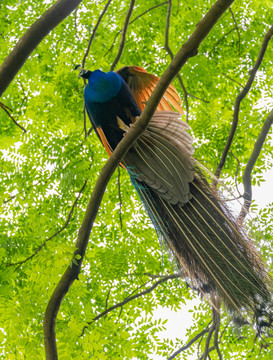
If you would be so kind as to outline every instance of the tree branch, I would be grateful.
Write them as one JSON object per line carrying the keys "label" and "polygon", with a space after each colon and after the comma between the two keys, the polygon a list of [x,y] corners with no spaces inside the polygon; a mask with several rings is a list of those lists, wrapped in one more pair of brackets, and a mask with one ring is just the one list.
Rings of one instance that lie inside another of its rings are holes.
{"label": "tree branch", "polygon": [[182,67],[190,57],[195,56],[198,52],[198,47],[227,8],[235,0],[217,0],[208,12],[197,25],[194,31],[187,41],[183,45],[167,69],[162,76],[150,97],[139,119],[135,123],[118,145],[104,166],[100,174],[87,207],[85,215],[79,231],[73,258],[80,254],[80,258],[77,263],[73,262],[66,270],[53,292],[46,309],[44,317],[44,332],[46,360],[54,360],[58,359],[55,332],[55,327],[56,319],[62,300],[79,274],[91,231],[106,187],[113,173],[129,149],[148,126],[149,122],[168,86]]}
{"label": "tree branch", "polygon": [[171,360],[175,358],[177,355],[186,350],[195,342],[201,337],[209,331],[209,328],[207,327],[190,340],[187,344],[176,351],[166,360]]}
{"label": "tree branch", "polygon": [[213,48],[209,53],[210,54],[214,51],[219,44],[231,33],[236,30],[236,27],[232,28],[221,37],[216,43]]}
{"label": "tree branch", "polygon": [[[167,12],[166,17],[165,37],[165,42],[164,47],[167,52],[171,58],[172,61],[174,57],[174,56],[172,51],[169,45],[169,33],[170,23],[170,19],[172,8],[172,0],[168,0]],[[183,91],[184,99],[186,110],[186,121],[188,124],[189,112],[189,107],[188,98],[189,94],[185,86],[181,76],[179,72],[177,75],[178,80]]]}
{"label": "tree branch", "polygon": [[[209,329],[209,332],[206,341],[204,353],[202,357],[200,357],[204,360],[206,360],[209,356],[209,352],[215,349],[217,350],[217,353],[220,360],[222,360],[222,356],[219,349],[219,343],[218,338],[220,326],[220,302],[219,300],[214,298],[213,300],[212,307],[212,325]],[[214,332],[213,347],[209,347],[211,338]]]}
{"label": "tree branch", "polygon": [[87,57],[88,57],[91,46],[92,43],[99,25],[110,4],[112,0],[108,0],[108,1],[105,6],[102,12],[99,17],[97,22],[93,30],[89,41],[88,46],[83,58],[82,63],[82,68],[86,67],[85,66],[85,64]]}
{"label": "tree branch", "polygon": [[248,212],[251,204],[252,198],[252,193],[251,174],[253,169],[262,149],[263,145],[270,130],[271,126],[273,122],[273,110],[271,110],[264,123],[254,146],[254,148],[248,161],[244,171],[243,177],[244,195],[243,193],[244,202],[239,215],[238,220],[238,224],[242,224],[244,219]]}
{"label": "tree branch", "polygon": [[4,61],[0,68],[0,98],[4,92],[32,52],[46,36],[53,29],[69,15],[79,4],[83,0],[59,0],[53,5],[34,22],[17,43],[13,49]]}
{"label": "tree branch", "polygon": [[131,0],[130,3],[130,4],[125,20],[121,36],[121,40],[118,52],[116,57],[110,69],[110,71],[113,71],[115,68],[121,57],[122,53],[124,49],[126,39],[126,35],[129,24],[129,21],[132,14],[135,2],[135,0]]}
{"label": "tree branch", "polygon": [[235,26],[238,36],[238,50],[239,48],[238,54],[240,58],[241,55],[241,40],[239,28],[234,14],[230,6],[229,9],[229,10],[232,16]]}
{"label": "tree branch", "polygon": [[219,308],[217,310],[213,309],[213,321],[215,325],[214,335],[213,344],[217,352],[219,360],[222,360],[222,355],[219,348],[219,339],[220,321],[220,305]]}
{"label": "tree branch", "polygon": [[[234,107],[233,120],[229,136],[226,142],[220,161],[217,168],[215,172],[215,178],[219,178],[224,165],[235,134],[237,127],[239,119],[240,104],[249,91],[254,80],[256,74],[260,66],[266,51],[269,42],[273,34],[273,24],[265,35],[262,44],[259,54],[255,63],[250,73],[248,80],[245,86],[236,98]],[[217,185],[217,180],[214,184],[215,188]]]}
{"label": "tree branch", "polygon": [[[153,10],[163,5],[167,4],[167,1],[161,3],[150,8],[145,11],[139,15],[131,21],[129,22],[129,26],[141,17],[152,10]],[[116,39],[118,36],[122,31],[123,30],[119,30],[116,34],[113,41],[111,46],[105,54],[104,57],[113,49]]]}
{"label": "tree branch", "polygon": [[9,112],[9,111],[13,111],[11,109],[1,102],[0,103],[0,107],[5,111],[15,124],[17,126],[25,133],[27,132],[25,128],[17,122],[14,118]]}
{"label": "tree branch", "polygon": [[244,87],[241,83],[229,76],[223,73],[220,73],[230,80],[236,83],[241,87],[244,88]]}
{"label": "tree branch", "polygon": [[19,267],[25,263],[30,260],[35,256],[36,256],[38,252],[42,250],[42,249],[47,243],[47,242],[51,240],[58,235],[67,227],[71,220],[74,210],[83,191],[87,183],[87,179],[84,183],[84,184],[80,190],[77,197],[76,198],[68,215],[67,219],[64,224],[58,231],[48,238],[36,249],[34,253],[25,259],[21,261],[14,263],[4,264],[7,266],[5,267],[15,266]]}
{"label": "tree branch", "polygon": [[[122,308],[123,306],[129,302],[145,295],[151,292],[158,286],[164,282],[168,281],[168,280],[177,278],[180,275],[174,274],[170,274],[172,275],[167,275],[161,278],[148,288],[147,288],[141,292],[134,295],[128,297],[122,301],[108,308],[107,308],[102,312],[92,319],[92,321],[88,322],[87,321],[88,325],[90,325],[94,322],[98,320],[110,312],[120,307]],[[84,326],[83,330],[82,331],[81,336],[83,335],[88,326]],[[140,286],[143,287],[143,286],[144,285]]]}
{"label": "tree branch", "polygon": [[119,205],[119,214],[120,226],[121,230],[123,228],[122,217],[122,205],[123,207],[122,201],[121,190],[120,173],[120,167],[118,167],[118,179],[117,177],[118,189]]}

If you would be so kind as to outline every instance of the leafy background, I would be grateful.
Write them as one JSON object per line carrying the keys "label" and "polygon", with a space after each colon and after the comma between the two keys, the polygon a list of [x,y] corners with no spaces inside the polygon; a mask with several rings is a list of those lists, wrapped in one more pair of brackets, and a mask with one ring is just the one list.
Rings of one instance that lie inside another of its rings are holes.
{"label": "leafy background", "polygon": [[[84,128],[83,97],[84,84],[73,70],[75,65],[82,62],[92,32],[106,2],[85,0],[76,10],[48,35],[32,54],[0,100],[12,110],[13,117],[27,132],[18,127],[5,112],[0,109],[1,198],[0,247],[0,359],[44,359],[43,333],[42,328],[45,308],[53,290],[71,259],[78,230],[95,183],[107,156],[87,121]],[[178,272],[158,239],[125,171],[121,169],[116,171],[108,186],[94,226],[81,273],[62,303],[56,326],[59,359],[152,359],[156,354],[166,358],[196,335],[206,328],[211,320],[211,308],[204,300],[194,311],[193,321],[182,340],[178,333],[176,341],[160,340],[158,335],[165,327],[164,321],[153,319],[153,312],[159,306],[170,307],[176,312],[187,300],[198,296],[186,287],[185,280],[171,279],[160,284],[152,291],[110,311],[99,319],[93,320],[105,310],[150,287],[161,277]],[[200,47],[198,55],[190,59],[181,71],[189,102],[189,120],[196,148],[195,157],[214,173],[217,166],[231,125],[235,98],[245,84],[259,52],[263,37],[273,21],[272,1],[237,0],[221,18]],[[250,92],[242,103],[238,128],[221,177],[235,191],[235,176],[239,160],[237,182],[241,182],[243,172],[263,123],[272,105],[272,64],[273,54],[271,41]],[[118,65],[138,65],[159,76],[163,73],[171,59],[164,47],[167,4],[157,0],[147,2],[136,1],[127,34],[125,47]],[[86,68],[108,71],[116,56],[120,40],[120,34],[130,1],[113,0],[99,26],[86,61]],[[29,26],[55,1],[27,1],[3,0],[0,4],[0,57],[2,62]],[[220,348],[224,359],[273,359],[273,352],[265,339],[254,342],[255,333],[251,327],[236,328],[223,309],[220,332]],[[175,54],[214,1],[194,1],[173,1],[169,37],[169,45]],[[246,224],[268,265],[272,267],[272,203],[266,208],[256,212]],[[269,135],[252,174],[253,184],[263,185],[264,172],[272,168],[272,134]],[[199,357],[204,349],[206,334],[201,342],[197,342],[176,357],[186,359],[199,348]],[[185,95],[176,79],[175,86],[183,99]],[[211,359],[218,359],[216,351],[211,351]]]}

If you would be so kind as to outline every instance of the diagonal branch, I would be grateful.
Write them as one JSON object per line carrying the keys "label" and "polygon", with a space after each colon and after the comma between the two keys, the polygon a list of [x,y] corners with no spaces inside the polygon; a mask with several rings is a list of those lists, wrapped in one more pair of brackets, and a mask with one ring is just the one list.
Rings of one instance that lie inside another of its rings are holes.
{"label": "diagonal branch", "polygon": [[0,107],[5,111],[15,124],[17,126],[25,133],[27,132],[25,128],[17,122],[14,118],[10,113],[9,111],[13,111],[11,109],[1,102],[0,103]]}
{"label": "diagonal branch", "polygon": [[232,28],[227,32],[217,41],[212,49],[209,53],[211,55],[220,43],[231,33],[236,30],[236,27],[235,27],[233,28]]}
{"label": "diagonal branch", "polygon": [[177,355],[186,350],[195,342],[201,337],[209,331],[209,328],[207,327],[199,333],[194,337],[184,346],[179,349],[172,354],[167,360],[171,360],[175,358]]}
{"label": "diagonal branch", "polygon": [[67,227],[71,220],[74,210],[77,205],[79,199],[88,181],[86,180],[83,185],[79,192],[77,197],[76,198],[68,215],[67,219],[62,227],[55,233],[44,241],[35,251],[35,252],[28,257],[21,261],[14,263],[4,264],[7,266],[5,267],[15,266],[19,267],[25,263],[30,260],[40,252],[44,247],[47,243],[47,242],[51,240],[58,235]]}
{"label": "diagonal branch", "polygon": [[[121,308],[126,304],[153,291],[156,287],[165,282],[171,279],[174,279],[180,276],[177,274],[170,274],[172,275],[167,275],[163,277],[162,277],[151,286],[147,288],[141,292],[131,296],[116,304],[108,308],[107,308],[102,312],[92,319],[92,321],[88,322],[87,321],[88,325],[90,325],[94,322],[98,320],[110,312],[116,309],[121,307]],[[83,330],[82,331],[81,336],[83,335],[85,330],[89,326],[84,326]]]}
{"label": "diagonal branch", "polygon": [[47,35],[52,30],[70,14],[79,4],[83,0],[59,0],[52,5],[49,9],[38,18],[24,34],[4,61],[0,68],[0,98],[4,92],[32,52]]}
{"label": "diagonal branch", "polygon": [[130,4],[125,20],[121,36],[121,40],[118,52],[114,61],[110,69],[110,71],[113,71],[115,68],[121,57],[122,53],[124,49],[126,39],[126,35],[129,24],[130,18],[132,14],[135,3],[135,0],[131,0],[130,3]]}
{"label": "diagonal branch", "polygon": [[[169,44],[169,36],[170,20],[172,8],[172,0],[168,0],[168,4],[166,18],[165,37],[165,43],[164,45],[165,49],[173,61],[174,56]],[[179,72],[177,75],[178,80],[183,91],[184,96],[184,100],[186,109],[186,121],[188,124],[189,112],[189,107],[188,98],[189,94],[185,86],[181,76]]]}
{"label": "diagonal branch", "polygon": [[[158,4],[148,9],[136,17],[131,21],[129,22],[129,26],[130,25],[143,16],[147,13],[163,5],[167,4],[167,1],[164,2],[159,4]],[[122,31],[123,30],[119,30],[116,34],[113,41],[111,46],[105,54],[104,57],[106,57],[109,52],[113,49],[115,42],[118,36]]]}
{"label": "diagonal branch", "polygon": [[240,58],[241,55],[241,38],[239,28],[234,14],[230,6],[229,8],[229,12],[231,13],[235,26],[238,36],[238,54]]}
{"label": "diagonal branch", "polygon": [[108,0],[108,1],[105,6],[102,12],[99,17],[97,22],[93,30],[89,41],[88,46],[83,58],[82,63],[82,68],[86,67],[85,66],[85,64],[87,57],[88,57],[91,46],[92,43],[99,25],[110,4],[112,0]]}
{"label": "diagonal branch", "polygon": [[227,78],[228,79],[236,83],[241,87],[244,88],[244,87],[241,83],[229,76],[222,72],[221,74]]}
{"label": "diagonal branch", "polygon": [[76,250],[73,255],[73,259],[81,257],[75,265],[75,261],[67,268],[53,292],[47,306],[44,317],[44,337],[46,357],[47,360],[55,360],[58,358],[55,331],[56,318],[61,304],[64,297],[80,272],[83,259],[88,244],[89,238],[104,192],[109,181],[116,168],[131,147],[148,126],[149,122],[168,86],[188,59],[198,53],[198,47],[205,38],[221,16],[234,0],[217,0],[200,22],[197,25],[194,31],[187,41],[183,45],[167,69],[162,76],[150,97],[139,119],[120,142],[104,166],[100,174],[87,207],[78,235],[76,246]]}
{"label": "diagonal branch", "polygon": [[241,209],[238,219],[238,224],[242,224],[243,221],[249,210],[251,203],[252,199],[252,195],[251,174],[253,169],[262,149],[263,145],[270,130],[273,122],[273,110],[271,110],[266,119],[263,125],[259,135],[254,146],[254,148],[248,161],[244,171],[243,178],[244,192],[243,196],[244,200],[244,203]]}
{"label": "diagonal branch", "polygon": [[[215,178],[219,178],[224,165],[234,137],[237,127],[239,119],[240,104],[249,91],[254,80],[256,74],[260,66],[266,51],[269,42],[273,34],[273,24],[265,35],[262,43],[261,48],[254,66],[251,71],[247,82],[245,86],[236,98],[234,107],[233,120],[229,136],[226,142],[220,161],[215,172]],[[217,186],[217,182],[215,182],[214,185]]]}

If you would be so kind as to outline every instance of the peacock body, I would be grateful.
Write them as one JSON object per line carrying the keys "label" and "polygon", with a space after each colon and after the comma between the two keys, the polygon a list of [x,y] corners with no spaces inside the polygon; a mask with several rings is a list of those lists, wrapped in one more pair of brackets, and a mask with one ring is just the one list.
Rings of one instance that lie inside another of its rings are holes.
{"label": "peacock body", "polygon": [[[263,263],[253,243],[236,223],[226,206],[214,193],[192,157],[194,151],[188,125],[180,119],[181,108],[180,99],[172,84],[167,90],[146,130],[124,157],[122,166],[126,168],[137,191],[154,226],[173,253],[178,263],[185,272],[195,288],[204,294],[210,293],[212,297],[221,299],[230,311],[238,313],[245,311],[251,312],[255,317],[258,325],[271,324],[272,320],[268,307],[271,302],[271,280]],[[84,92],[86,110],[97,133],[109,156],[142,111],[158,80],[156,76],[150,74],[141,68],[132,66],[123,68],[116,72],[88,71],[82,70],[80,76],[89,80]]]}

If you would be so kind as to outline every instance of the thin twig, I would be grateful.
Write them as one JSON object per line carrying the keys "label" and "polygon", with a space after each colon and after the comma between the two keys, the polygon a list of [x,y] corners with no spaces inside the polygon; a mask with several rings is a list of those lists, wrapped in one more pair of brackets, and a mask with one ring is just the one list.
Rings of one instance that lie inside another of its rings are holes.
{"label": "thin twig", "polygon": [[129,23],[130,25],[140,18],[141,17],[152,10],[153,10],[159,7],[168,3],[168,1],[164,1],[166,2],[163,2],[152,7],[148,9],[136,17]]}
{"label": "thin twig", "polygon": [[9,111],[13,111],[11,109],[1,102],[0,103],[0,107],[5,111],[15,124],[17,126],[25,133],[27,132],[25,128],[17,122],[14,118],[10,113]]}
{"label": "thin twig", "polygon": [[[255,63],[250,73],[249,77],[245,86],[236,98],[234,107],[233,120],[230,132],[227,140],[219,163],[215,172],[215,178],[219,178],[224,165],[230,148],[236,131],[239,119],[240,104],[249,91],[254,80],[256,74],[260,66],[266,51],[269,42],[273,34],[273,24],[265,35],[263,40],[259,54]],[[215,181],[214,184],[215,188],[217,185],[217,181]]]}
{"label": "thin twig", "polygon": [[[106,309],[95,317],[89,322],[86,323],[89,325],[98,320],[110,312],[118,308],[122,307],[129,302],[145,295],[152,292],[156,287],[165,282],[171,279],[173,279],[177,278],[177,274],[170,274],[172,275],[167,275],[163,277],[157,281],[151,286],[147,288],[141,292],[126,298],[122,301]],[[84,326],[82,331],[81,336],[83,335],[88,326]],[[144,286],[145,285],[141,285],[140,288]]]}
{"label": "thin twig", "polygon": [[221,340],[230,323],[232,321],[228,321],[227,325],[226,325],[221,333],[220,337],[219,342],[221,342]]}
{"label": "thin twig", "polygon": [[[99,25],[107,9],[110,4],[111,0],[109,0],[103,10],[99,17],[97,22],[91,34],[88,44],[87,48],[83,57],[81,66],[83,70],[84,69],[86,60],[89,54],[91,46],[92,43]],[[83,115],[83,119],[84,133],[84,137],[86,140],[87,136],[87,131],[86,116],[85,105],[84,96],[83,99],[83,111],[82,109]],[[87,83],[86,81],[87,80],[83,78],[84,86],[85,87]]]}
{"label": "thin twig", "polygon": [[88,180],[87,179],[84,183],[84,184],[80,190],[78,195],[75,200],[69,213],[67,219],[64,224],[58,231],[48,238],[36,249],[34,253],[25,259],[21,261],[14,263],[10,263],[4,264],[7,266],[5,267],[15,266],[19,267],[25,263],[30,260],[35,256],[37,255],[39,251],[41,251],[43,247],[47,244],[47,242],[51,240],[58,235],[67,227],[71,220],[74,210],[83,191],[86,186]]}
{"label": "thin twig", "polygon": [[[99,17],[90,37],[87,48],[82,61],[82,68],[86,67],[85,66],[85,63],[90,51],[91,46],[96,33],[99,26],[103,17],[105,14],[112,0],[108,0],[104,8]],[[83,113],[84,127],[85,139],[88,137],[86,121],[86,115],[84,99],[83,100]],[[82,79],[84,80],[84,85],[86,85],[86,79]]]}
{"label": "thin twig", "polygon": [[[172,0],[168,0],[167,12],[166,17],[165,36],[165,42],[164,47],[167,52],[172,60],[173,60],[174,56],[169,44],[169,38],[170,20],[172,8]],[[179,72],[177,75],[178,80],[183,91],[184,96],[184,100],[186,109],[186,121],[188,124],[189,115],[188,92],[185,86],[181,76]]]}
{"label": "thin twig", "polygon": [[110,4],[112,0],[108,0],[108,1],[99,17],[97,22],[92,32],[91,36],[89,40],[88,46],[83,58],[82,63],[82,68],[86,67],[85,66],[85,64],[87,57],[88,57],[91,46],[92,43],[99,25]]}
{"label": "thin twig", "polygon": [[27,100],[27,94],[23,85],[23,84],[19,78],[19,81],[18,81],[22,89],[24,96],[21,103],[20,108],[22,109],[24,105]]}
{"label": "thin twig", "polygon": [[271,126],[273,122],[273,110],[271,110],[264,123],[254,146],[254,148],[248,161],[243,175],[244,195],[243,193],[244,202],[239,215],[238,219],[238,223],[241,225],[243,221],[249,210],[251,204],[252,198],[252,194],[251,175],[252,171],[259,156],[267,136],[270,130]]}
{"label": "thin twig", "polygon": [[212,49],[213,50],[210,50],[209,54],[213,53],[213,52],[220,43],[232,32],[236,30],[236,27],[235,27],[231,29],[222,36],[216,43]]}
{"label": "thin twig", "polygon": [[[167,4],[167,1],[166,1],[162,3],[161,3],[150,8],[139,15],[131,21],[129,22],[129,26],[141,17],[152,10],[153,10],[163,5]],[[112,51],[113,48],[116,40],[118,36],[122,31],[123,30],[119,30],[116,34],[113,41],[111,46],[105,54],[104,57],[106,57],[110,51]]]}
{"label": "thin twig", "polygon": [[135,3],[135,0],[131,0],[127,14],[125,18],[124,24],[121,35],[121,39],[119,49],[115,59],[114,60],[113,64],[111,66],[110,71],[113,71],[115,68],[121,57],[122,53],[124,49],[126,38],[126,34],[128,29],[130,17],[131,17]]}
{"label": "thin twig", "polygon": [[[23,193],[27,191],[34,186],[41,184],[38,182],[35,183],[27,187],[23,187],[25,188],[16,194],[11,196],[4,200],[3,199],[3,204],[5,204],[12,200]],[[45,185],[47,182],[48,181],[45,181]]]}
{"label": "thin twig", "polygon": [[116,321],[116,323],[120,320],[122,312],[123,312],[123,305],[120,309],[120,311]]}
{"label": "thin twig", "polygon": [[117,178],[118,184],[118,188],[119,204],[119,212],[120,226],[121,230],[123,228],[122,219],[122,200],[121,191],[120,174],[120,167],[118,167],[118,180]]}
{"label": "thin twig", "polygon": [[108,291],[105,303],[105,310],[107,310],[108,306],[109,296],[110,298],[111,286],[109,290],[110,291]]}
{"label": "thin twig", "polygon": [[240,87],[244,88],[244,87],[241,83],[229,76],[223,73],[221,73],[221,74],[230,80],[238,84],[239,86],[240,84]]}
{"label": "thin twig", "polygon": [[[210,103],[210,101],[203,99],[187,92],[188,96],[200,101],[206,103]],[[185,90],[187,91],[186,88]]]}
{"label": "thin twig", "polygon": [[87,127],[86,119],[87,121],[86,116],[85,102],[83,100],[83,110],[84,126],[84,131],[85,137],[84,136],[85,140],[88,136]]}
{"label": "thin twig", "polygon": [[240,58],[241,55],[241,40],[239,28],[234,14],[230,6],[229,9],[229,10],[232,16],[235,26],[238,36],[238,54]]}

